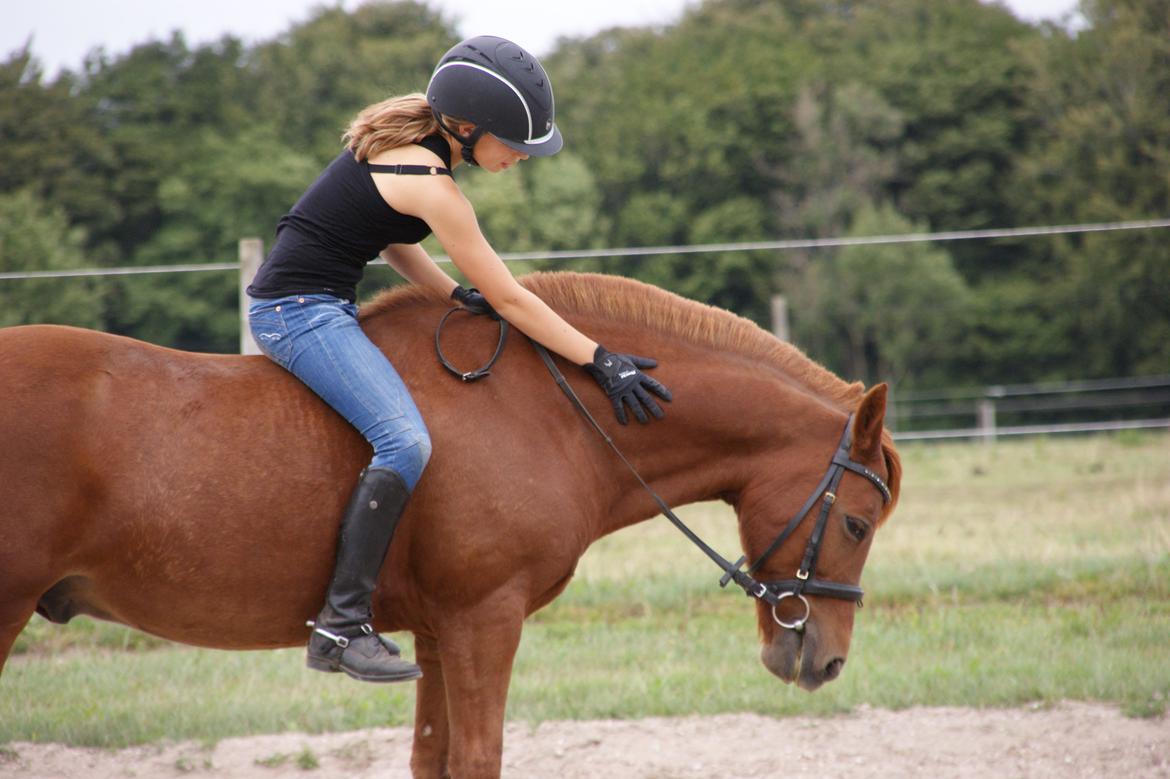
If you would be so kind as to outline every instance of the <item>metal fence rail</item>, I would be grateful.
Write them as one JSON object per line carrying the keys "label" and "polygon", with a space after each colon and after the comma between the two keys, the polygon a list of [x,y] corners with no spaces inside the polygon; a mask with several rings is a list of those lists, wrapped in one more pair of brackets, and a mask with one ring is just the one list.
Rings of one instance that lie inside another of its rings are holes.
{"label": "metal fence rail", "polygon": [[980,439],[990,442],[1001,436],[1045,435],[1075,433],[1107,432],[1142,429],[1170,429],[1170,417],[1161,419],[1140,419],[1103,422],[1069,423],[1061,424],[1008,426],[991,429],[979,428],[894,432],[893,437],[899,441],[926,440]]}
{"label": "metal fence rail", "polygon": [[887,420],[896,437],[902,440],[964,438],[980,438],[990,441],[999,436],[1088,432],[1133,429],[1170,428],[1170,375],[994,386],[902,394],[894,397]]}

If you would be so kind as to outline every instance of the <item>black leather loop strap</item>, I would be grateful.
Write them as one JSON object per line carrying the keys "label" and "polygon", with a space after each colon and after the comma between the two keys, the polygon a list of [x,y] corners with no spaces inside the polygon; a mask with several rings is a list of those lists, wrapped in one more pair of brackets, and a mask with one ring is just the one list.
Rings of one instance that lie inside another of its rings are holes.
{"label": "black leather loop strap", "polygon": [[441,348],[441,333],[449,317],[456,312],[463,311],[475,316],[475,313],[461,306],[455,306],[448,310],[441,319],[435,333],[435,346],[438,358],[443,367],[465,382],[472,382],[490,375],[490,370],[494,365],[501,355],[506,343],[509,326],[508,322],[502,318],[498,320],[499,324],[499,340],[494,353],[485,365],[473,371],[462,372],[447,360]]}

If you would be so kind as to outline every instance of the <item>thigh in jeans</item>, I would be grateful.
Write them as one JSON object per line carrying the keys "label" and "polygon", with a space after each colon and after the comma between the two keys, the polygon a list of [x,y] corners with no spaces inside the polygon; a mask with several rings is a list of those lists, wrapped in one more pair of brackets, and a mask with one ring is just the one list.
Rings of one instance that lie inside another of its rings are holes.
{"label": "thigh in jeans", "polygon": [[397,470],[412,489],[420,476],[430,453],[430,440],[425,425],[404,383],[388,359],[365,335],[358,325],[355,308],[351,304],[335,305],[314,304],[301,306],[297,313],[303,317],[293,325],[293,349],[288,368],[358,430],[375,448],[373,464]]}

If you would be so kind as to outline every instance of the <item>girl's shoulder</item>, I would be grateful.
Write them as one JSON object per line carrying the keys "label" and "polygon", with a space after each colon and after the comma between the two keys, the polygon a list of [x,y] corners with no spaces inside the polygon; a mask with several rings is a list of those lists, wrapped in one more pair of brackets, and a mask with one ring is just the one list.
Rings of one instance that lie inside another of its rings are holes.
{"label": "girl's shoulder", "polygon": [[438,136],[429,136],[418,143],[401,146],[381,151],[369,158],[367,162],[372,165],[389,165],[410,164],[440,167],[444,169],[450,169],[450,147]]}

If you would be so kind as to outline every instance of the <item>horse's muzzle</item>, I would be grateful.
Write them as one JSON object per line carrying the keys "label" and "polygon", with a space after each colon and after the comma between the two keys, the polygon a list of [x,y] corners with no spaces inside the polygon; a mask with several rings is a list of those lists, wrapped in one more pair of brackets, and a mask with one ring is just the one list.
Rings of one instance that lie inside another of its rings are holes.
{"label": "horse's muzzle", "polygon": [[815,624],[810,624],[808,630],[801,632],[790,630],[777,631],[772,640],[764,645],[761,651],[761,661],[768,670],[786,683],[795,683],[803,689],[810,692],[839,676],[845,663],[845,657],[835,653],[820,651]]}

